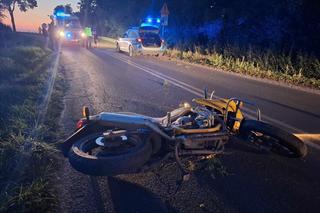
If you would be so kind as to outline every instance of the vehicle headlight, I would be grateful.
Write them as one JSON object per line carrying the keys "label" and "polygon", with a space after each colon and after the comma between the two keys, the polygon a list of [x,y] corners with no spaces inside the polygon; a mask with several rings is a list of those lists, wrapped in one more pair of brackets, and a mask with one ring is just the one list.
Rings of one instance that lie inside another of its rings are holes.
{"label": "vehicle headlight", "polygon": [[87,35],[83,32],[80,33],[82,34],[80,34],[82,38],[85,38],[86,36]]}
{"label": "vehicle headlight", "polygon": [[60,31],[59,34],[60,37],[64,37],[65,35],[64,31]]}
{"label": "vehicle headlight", "polygon": [[70,32],[69,31],[66,35],[68,39],[72,38],[72,33]]}

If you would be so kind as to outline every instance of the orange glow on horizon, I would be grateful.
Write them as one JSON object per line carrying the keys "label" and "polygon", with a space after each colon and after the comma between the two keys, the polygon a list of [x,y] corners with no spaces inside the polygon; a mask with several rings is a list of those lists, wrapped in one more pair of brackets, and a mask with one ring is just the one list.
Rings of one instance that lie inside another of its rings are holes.
{"label": "orange glow on horizon", "polygon": [[[15,16],[15,20],[17,31],[24,31],[31,32],[35,32],[37,31],[39,26],[43,23],[47,23],[50,21],[49,17],[42,17],[37,14],[32,14],[32,19],[30,19],[31,13],[25,12],[27,13],[23,13],[19,11],[20,12],[16,12]],[[11,21],[8,15],[7,14],[7,18],[3,20],[5,24],[10,26],[11,28]]]}
{"label": "orange glow on horizon", "polygon": [[[16,8],[15,15],[15,20],[17,31],[36,32],[38,31],[38,27],[43,23],[48,23],[50,22],[49,15],[53,13],[52,12],[55,6],[62,4],[71,4],[75,12],[76,10],[77,12],[77,3],[80,0],[38,0],[38,7],[31,10],[31,9],[26,12],[22,12],[17,9]],[[11,26],[11,22],[9,14],[6,13],[6,18],[4,18],[3,22],[7,25]]]}

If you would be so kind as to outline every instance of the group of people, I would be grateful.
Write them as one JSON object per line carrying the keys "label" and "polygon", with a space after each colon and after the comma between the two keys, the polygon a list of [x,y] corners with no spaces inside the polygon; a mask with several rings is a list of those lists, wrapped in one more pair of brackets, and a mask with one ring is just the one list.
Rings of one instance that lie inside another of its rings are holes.
{"label": "group of people", "polygon": [[51,18],[51,22],[48,24],[44,23],[40,26],[39,26],[38,30],[39,34],[43,35],[47,40],[48,45],[49,49],[50,47],[53,51],[56,47],[55,36],[54,24],[54,20],[55,19]]}

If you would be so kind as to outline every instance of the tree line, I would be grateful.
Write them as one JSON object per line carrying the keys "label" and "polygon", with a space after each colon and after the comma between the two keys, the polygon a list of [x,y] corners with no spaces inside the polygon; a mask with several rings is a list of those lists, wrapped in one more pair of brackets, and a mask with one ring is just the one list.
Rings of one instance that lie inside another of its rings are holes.
{"label": "tree line", "polygon": [[81,20],[95,26],[101,34],[111,36],[120,36],[129,26],[137,26],[142,19],[148,15],[160,16],[160,9],[165,1],[170,9],[169,25],[166,31],[166,39],[170,45],[178,46],[183,49],[191,49],[195,46],[217,47],[236,46],[241,48],[252,47],[266,48],[287,53],[300,51],[318,53],[320,48],[320,0],[314,0],[210,0],[193,1],[187,0],[161,0],[157,1],[145,0],[83,0],[79,1],[80,9],[79,15]]}

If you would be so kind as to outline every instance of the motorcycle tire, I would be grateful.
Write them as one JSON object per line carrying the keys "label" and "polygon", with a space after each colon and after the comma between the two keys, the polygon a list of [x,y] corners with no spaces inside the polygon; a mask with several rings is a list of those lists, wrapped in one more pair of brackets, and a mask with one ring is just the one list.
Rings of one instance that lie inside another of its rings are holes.
{"label": "motorcycle tire", "polygon": [[261,134],[261,135],[270,137],[276,140],[277,141],[277,145],[279,145],[283,147],[289,151],[289,153],[285,153],[275,152],[278,154],[286,156],[286,157],[299,158],[305,157],[307,154],[307,147],[304,142],[303,142],[298,138],[294,135],[286,131],[279,128],[263,122],[255,120],[243,120],[240,127],[240,134],[241,136],[246,138],[253,132],[255,132]]}
{"label": "motorcycle tire", "polygon": [[113,154],[112,152],[106,156],[104,155],[92,155],[89,150],[98,147],[95,140],[102,135],[102,132],[98,133],[91,134],[85,137],[74,143],[70,150],[68,158],[71,165],[78,171],[88,175],[97,176],[113,176],[121,174],[126,174],[138,172],[139,168],[143,166],[150,158],[152,154],[152,144],[137,135],[132,135],[128,136],[128,140],[135,140],[138,142],[138,146],[135,147],[125,152],[125,151],[119,154]]}

